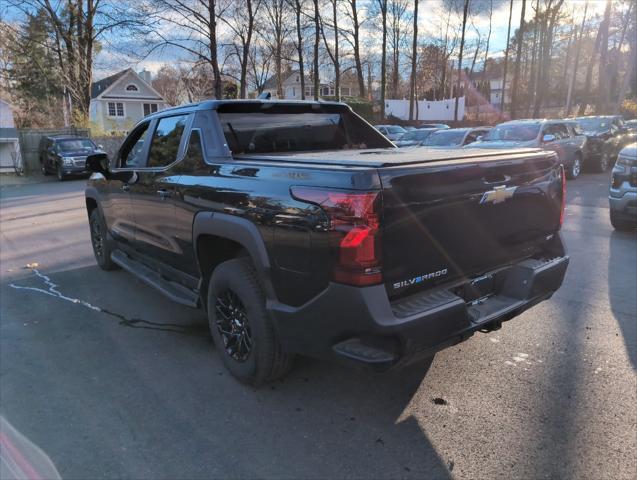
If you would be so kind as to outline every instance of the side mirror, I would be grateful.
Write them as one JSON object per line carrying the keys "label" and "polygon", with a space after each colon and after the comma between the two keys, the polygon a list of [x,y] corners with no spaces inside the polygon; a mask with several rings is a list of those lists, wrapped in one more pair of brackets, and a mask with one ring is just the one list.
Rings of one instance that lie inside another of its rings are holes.
{"label": "side mirror", "polygon": [[103,145],[99,144],[98,146],[97,144],[97,148],[101,150],[105,149],[104,148]]}
{"label": "side mirror", "polygon": [[543,143],[550,143],[555,141],[556,139],[555,135],[549,134],[545,134],[542,139]]}
{"label": "side mirror", "polygon": [[109,163],[108,156],[104,153],[95,153],[87,156],[86,161],[86,169],[93,173],[99,173],[104,174],[108,173],[109,167]]}
{"label": "side mirror", "polygon": [[476,140],[477,141],[482,141],[483,137],[483,135],[481,135],[477,137]]}

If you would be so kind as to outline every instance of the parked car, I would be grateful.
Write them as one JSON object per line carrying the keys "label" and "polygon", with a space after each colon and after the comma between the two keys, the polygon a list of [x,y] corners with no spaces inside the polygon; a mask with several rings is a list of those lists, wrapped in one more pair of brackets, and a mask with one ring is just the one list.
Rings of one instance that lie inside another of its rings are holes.
{"label": "parked car", "polygon": [[52,136],[45,136],[41,139],[38,147],[41,170],[44,175],[48,175],[52,173],[56,174],[60,182],[69,176],[87,175],[91,173],[86,170],[85,164],[87,156],[91,154],[100,152],[102,150],[91,139],[84,137],[72,135],[54,135]]}
{"label": "parked car", "polygon": [[439,130],[430,135],[423,143],[422,145],[427,147],[450,148],[461,147],[477,141],[478,137],[484,136],[490,129],[490,127],[480,127],[476,128],[460,128]]}
{"label": "parked car", "polygon": [[618,230],[628,230],[637,228],[637,142],[623,148],[618,155],[617,161],[612,171],[609,199],[610,207],[610,220],[613,227]]}
{"label": "parked car", "polygon": [[556,152],[565,169],[568,179],[575,179],[580,175],[585,155],[587,139],[577,128],[576,122],[561,120],[548,120],[529,119],[525,120],[515,120],[502,123],[493,128],[477,142],[470,146],[477,148],[498,148],[535,147]]}
{"label": "parked car", "polygon": [[584,165],[587,169],[598,172],[605,172],[612,166],[616,159],[619,152],[624,145],[624,140],[622,137],[626,130],[621,116],[586,116],[572,119],[577,122],[584,135],[587,137],[587,145],[584,160]]}
{"label": "parked car", "polygon": [[93,249],[98,265],[105,270],[122,267],[175,301],[207,311],[211,334],[224,364],[237,379],[255,386],[279,378],[290,368],[294,353],[332,358],[385,371],[422,359],[479,331],[490,331],[550,296],[561,286],[569,260],[560,233],[565,201],[565,182],[557,156],[540,150],[502,151],[399,149],[344,104],[327,102],[244,101],[220,100],[164,110],[142,119],[132,130],[111,162],[104,153],[88,156],[87,165],[94,173],[86,187],[86,203]]}
{"label": "parked car", "polygon": [[630,132],[637,132],[637,119],[632,119],[634,120],[629,120],[624,123],[625,128]]}
{"label": "parked car", "polygon": [[416,129],[409,131],[402,135],[399,139],[394,142],[396,146],[401,147],[410,147],[421,146],[423,143],[436,129],[432,128],[433,129]]}
{"label": "parked car", "polygon": [[427,129],[433,128],[438,130],[443,129],[447,129],[451,128],[446,124],[438,123],[422,123],[424,124],[419,124],[418,128]]}
{"label": "parked car", "polygon": [[376,125],[375,128],[387,138],[393,141],[397,140],[407,131],[403,127],[396,125]]}

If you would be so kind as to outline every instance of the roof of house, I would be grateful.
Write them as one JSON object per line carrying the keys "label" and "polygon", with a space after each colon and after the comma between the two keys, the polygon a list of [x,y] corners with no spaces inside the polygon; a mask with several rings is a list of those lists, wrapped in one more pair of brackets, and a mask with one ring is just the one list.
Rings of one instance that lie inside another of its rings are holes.
{"label": "roof of house", "polygon": [[[277,78],[276,73],[266,80],[263,86],[263,89],[273,89],[277,88]],[[298,74],[301,72],[298,70],[287,70],[282,72],[282,76],[281,81],[284,82],[288,78],[294,74]]]}
{"label": "roof of house", "polygon": [[93,82],[91,86],[91,99],[94,99],[102,93],[110,86],[125,74],[133,70],[130,68],[128,68],[96,82]]}

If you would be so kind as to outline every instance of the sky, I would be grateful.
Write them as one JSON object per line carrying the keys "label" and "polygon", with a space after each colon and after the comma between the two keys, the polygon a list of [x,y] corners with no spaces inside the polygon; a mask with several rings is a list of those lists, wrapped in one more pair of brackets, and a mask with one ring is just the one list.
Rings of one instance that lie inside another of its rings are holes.
{"label": "sky", "polygon": [[[131,39],[119,37],[103,39],[102,48],[95,60],[94,78],[98,79],[125,68],[132,67],[138,71],[146,68],[155,74],[164,63],[178,63],[186,58],[183,51],[176,48],[166,48],[158,51],[143,59],[135,56],[123,53],[123,51],[140,51],[137,45],[131,43]],[[446,20],[446,13],[443,6],[443,0],[419,0],[419,33],[422,38],[427,36],[439,37],[444,33],[443,26]],[[490,57],[503,56],[506,45],[510,0],[493,0],[494,8],[492,20],[492,29],[490,49]],[[471,58],[478,35],[486,37],[489,22],[488,10],[480,15],[473,15],[469,22],[477,28],[467,27],[465,58]],[[586,0],[565,0],[565,8],[575,12],[575,18],[581,18]],[[0,7],[0,19],[11,22],[21,19],[20,12],[11,7]],[[512,23],[511,35],[518,28],[520,19],[522,0],[513,0]],[[589,0],[588,15],[603,14],[606,0]],[[535,0],[527,0],[526,21],[532,19],[534,12],[531,7]],[[476,5],[488,6],[491,0],[472,0]],[[461,12],[451,18],[459,26],[461,19]],[[365,35],[380,35],[377,31],[368,30]],[[221,22],[219,28],[224,28]]]}

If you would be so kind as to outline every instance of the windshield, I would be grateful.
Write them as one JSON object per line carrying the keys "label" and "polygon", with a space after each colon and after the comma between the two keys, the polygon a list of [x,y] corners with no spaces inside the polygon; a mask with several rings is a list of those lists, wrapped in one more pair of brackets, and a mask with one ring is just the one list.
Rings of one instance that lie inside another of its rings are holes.
{"label": "windshield", "polygon": [[429,146],[457,146],[462,144],[466,131],[464,130],[449,130],[445,131],[437,131],[433,133],[425,140],[424,145]]}
{"label": "windshield", "polygon": [[423,141],[427,139],[435,130],[413,130],[415,131],[410,131],[404,134],[399,140],[402,141]]}
{"label": "windshield", "polygon": [[284,106],[276,111],[272,108],[264,111],[220,112],[219,116],[226,140],[233,154],[292,152],[349,149],[384,148],[391,147],[390,143],[377,131],[348,110],[323,109],[308,113],[308,107],[303,105],[296,107]]}
{"label": "windshield", "polygon": [[536,139],[540,129],[540,124],[502,124],[504,125],[499,125],[492,129],[483,137],[482,141],[530,141]]}
{"label": "windshield", "polygon": [[75,139],[71,139],[61,140],[57,141],[57,147],[60,152],[68,152],[86,150],[91,150],[95,148],[95,146],[91,140],[86,138],[77,138]]}
{"label": "windshield", "polygon": [[611,120],[607,118],[591,117],[593,118],[578,118],[576,119],[579,124],[584,131],[595,131],[599,132],[609,130],[611,125]]}

